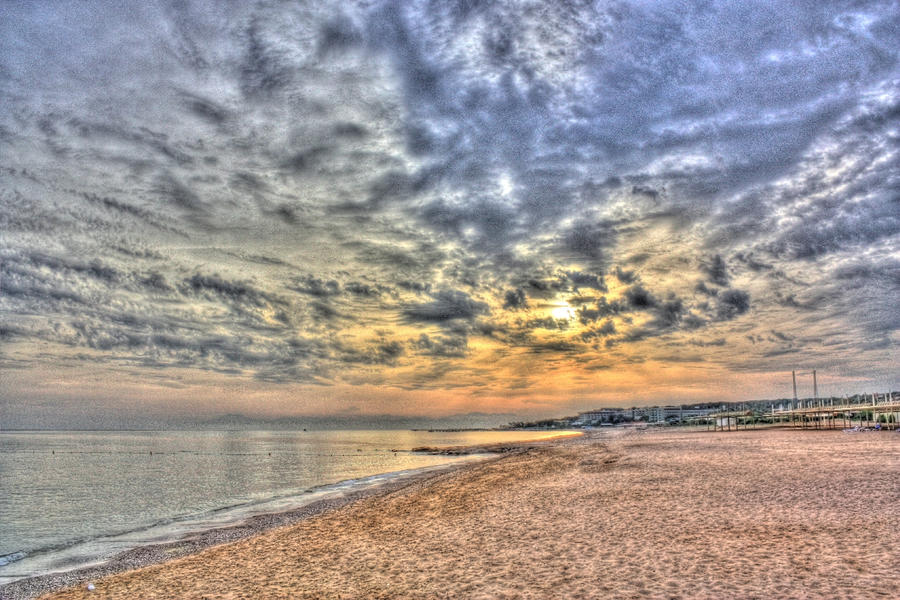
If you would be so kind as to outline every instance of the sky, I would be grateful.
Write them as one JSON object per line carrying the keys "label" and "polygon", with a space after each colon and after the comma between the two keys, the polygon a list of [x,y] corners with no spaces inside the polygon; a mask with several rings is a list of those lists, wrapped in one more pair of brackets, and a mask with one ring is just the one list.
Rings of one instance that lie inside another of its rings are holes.
{"label": "sky", "polygon": [[900,322],[900,13],[895,2],[565,2],[561,1],[123,2],[5,2],[0,10],[0,427],[147,421],[239,413],[269,418],[298,415],[375,419],[380,415],[493,418],[553,416],[599,407],[791,397],[791,370],[797,370],[800,396],[812,396],[812,368],[824,396],[898,389]]}

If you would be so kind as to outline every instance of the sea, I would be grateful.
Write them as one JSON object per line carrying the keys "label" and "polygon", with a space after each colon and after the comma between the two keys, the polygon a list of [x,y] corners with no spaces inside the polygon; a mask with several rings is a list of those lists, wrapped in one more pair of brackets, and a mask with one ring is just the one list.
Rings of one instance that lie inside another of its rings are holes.
{"label": "sea", "polygon": [[0,432],[0,586],[24,578],[100,564],[120,552],[142,545],[172,541],[191,533],[235,524],[255,515],[291,510],[324,498],[336,497],[429,469],[437,469],[454,462],[483,459],[477,455],[451,456],[411,452],[414,447],[443,447],[532,440],[553,434],[531,431],[475,431],[441,432],[398,430],[302,431],[12,431]]}

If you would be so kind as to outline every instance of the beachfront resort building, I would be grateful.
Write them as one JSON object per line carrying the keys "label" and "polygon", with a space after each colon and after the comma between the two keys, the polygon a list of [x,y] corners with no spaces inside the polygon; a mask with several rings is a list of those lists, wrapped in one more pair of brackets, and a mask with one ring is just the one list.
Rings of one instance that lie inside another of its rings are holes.
{"label": "beachfront resort building", "polygon": [[580,413],[572,423],[579,425],[590,425],[608,423],[615,423],[627,420],[625,409],[615,408],[604,408]]}
{"label": "beachfront resort building", "polygon": [[603,408],[579,413],[572,424],[583,426],[599,425],[629,421],[646,421],[651,423],[682,422],[704,418],[720,409],[710,408],[671,406],[651,406],[649,407],[632,407],[627,409],[619,408]]}

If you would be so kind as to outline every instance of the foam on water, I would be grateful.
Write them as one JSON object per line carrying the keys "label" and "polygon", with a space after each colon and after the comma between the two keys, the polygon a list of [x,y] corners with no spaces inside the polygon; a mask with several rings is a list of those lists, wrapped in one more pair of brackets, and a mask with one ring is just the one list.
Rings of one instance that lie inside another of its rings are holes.
{"label": "foam on water", "polygon": [[[61,545],[38,549],[29,553],[18,552],[0,557],[0,585],[29,577],[72,570],[104,563],[121,552],[145,545],[172,542],[196,533],[239,524],[254,516],[291,511],[321,500],[338,498],[360,491],[370,489],[394,480],[407,478],[426,472],[444,469],[449,465],[445,464],[376,475],[319,486],[294,494],[287,494],[268,499],[224,507],[193,515],[163,521],[120,533],[70,541]],[[483,456],[474,455],[457,458],[452,462],[481,460]]]}

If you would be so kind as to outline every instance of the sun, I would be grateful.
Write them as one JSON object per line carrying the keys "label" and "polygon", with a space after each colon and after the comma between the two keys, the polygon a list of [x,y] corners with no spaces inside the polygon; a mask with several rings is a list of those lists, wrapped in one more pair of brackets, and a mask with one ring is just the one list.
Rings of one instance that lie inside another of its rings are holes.
{"label": "sun", "polygon": [[550,312],[551,316],[555,319],[564,320],[568,320],[574,318],[574,313],[571,307],[566,303],[560,305],[556,305],[552,308]]}

